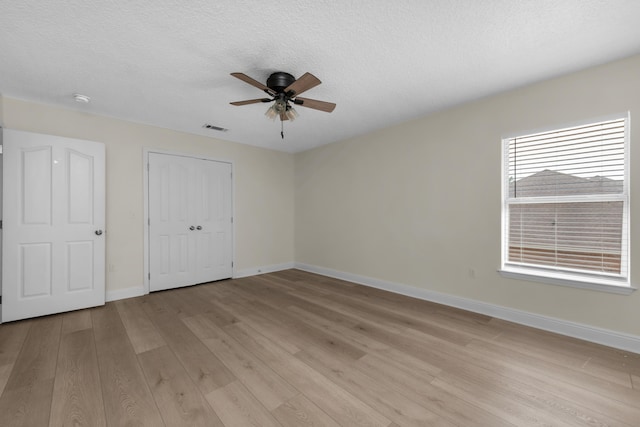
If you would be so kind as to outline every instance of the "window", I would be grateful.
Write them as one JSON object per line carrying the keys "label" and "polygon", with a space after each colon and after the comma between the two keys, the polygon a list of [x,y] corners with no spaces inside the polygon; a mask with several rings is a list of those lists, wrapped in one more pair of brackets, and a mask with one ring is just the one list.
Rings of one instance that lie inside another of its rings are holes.
{"label": "window", "polygon": [[553,279],[629,287],[628,238],[628,220],[629,216],[627,154],[628,116],[615,119],[568,128],[508,138],[504,139],[503,220],[503,249],[502,270]]}

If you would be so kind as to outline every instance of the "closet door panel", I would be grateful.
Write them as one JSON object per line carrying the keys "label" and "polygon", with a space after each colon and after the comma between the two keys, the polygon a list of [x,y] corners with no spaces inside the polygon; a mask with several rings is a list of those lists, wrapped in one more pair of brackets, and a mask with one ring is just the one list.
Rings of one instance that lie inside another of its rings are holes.
{"label": "closet door panel", "polygon": [[190,227],[195,227],[192,221],[195,214],[192,207],[195,196],[194,175],[190,158],[149,153],[149,217],[150,239],[149,246],[151,281],[150,291],[155,291],[193,284],[195,277],[195,237]]}

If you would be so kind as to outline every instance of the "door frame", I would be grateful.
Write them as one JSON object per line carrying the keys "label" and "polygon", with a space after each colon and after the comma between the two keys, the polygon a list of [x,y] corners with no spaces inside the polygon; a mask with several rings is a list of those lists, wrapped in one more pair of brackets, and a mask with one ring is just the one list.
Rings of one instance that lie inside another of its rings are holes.
{"label": "door frame", "polygon": [[230,164],[232,173],[231,180],[231,216],[233,220],[231,229],[232,237],[231,241],[232,247],[231,259],[232,261],[232,278],[236,276],[236,265],[235,260],[236,256],[235,207],[235,167],[234,162],[230,160],[191,153],[180,152],[171,150],[166,150],[143,147],[143,198],[144,204],[143,227],[144,233],[143,237],[144,241],[144,259],[143,294],[150,294],[150,272],[149,239],[150,235],[149,226],[149,168],[148,170],[149,154],[151,153],[191,158]]}

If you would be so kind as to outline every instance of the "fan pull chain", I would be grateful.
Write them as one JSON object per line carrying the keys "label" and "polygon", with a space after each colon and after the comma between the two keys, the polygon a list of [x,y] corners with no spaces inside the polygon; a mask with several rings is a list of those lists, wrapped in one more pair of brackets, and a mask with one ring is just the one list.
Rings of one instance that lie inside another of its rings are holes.
{"label": "fan pull chain", "polygon": [[282,119],[281,121],[281,138],[284,139],[283,125],[284,121]]}

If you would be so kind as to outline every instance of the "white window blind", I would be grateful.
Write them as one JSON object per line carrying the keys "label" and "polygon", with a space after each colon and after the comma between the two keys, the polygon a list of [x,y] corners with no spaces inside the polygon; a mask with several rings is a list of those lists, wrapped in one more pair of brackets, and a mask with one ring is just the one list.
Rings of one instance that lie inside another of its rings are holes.
{"label": "white window blind", "polygon": [[505,139],[504,227],[503,266],[515,266],[546,274],[550,272],[577,274],[618,279],[625,283],[628,276],[628,205],[626,148],[627,118],[622,118],[579,126]]}

